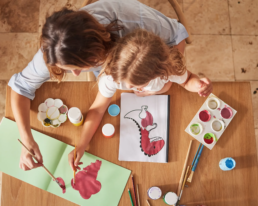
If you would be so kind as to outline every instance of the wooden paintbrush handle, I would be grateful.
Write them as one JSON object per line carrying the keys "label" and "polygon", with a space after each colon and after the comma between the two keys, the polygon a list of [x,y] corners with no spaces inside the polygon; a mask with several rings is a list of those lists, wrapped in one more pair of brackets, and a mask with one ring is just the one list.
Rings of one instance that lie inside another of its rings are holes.
{"label": "wooden paintbrush handle", "polygon": [[43,167],[50,176],[56,181],[56,179],[47,168],[43,165]]}

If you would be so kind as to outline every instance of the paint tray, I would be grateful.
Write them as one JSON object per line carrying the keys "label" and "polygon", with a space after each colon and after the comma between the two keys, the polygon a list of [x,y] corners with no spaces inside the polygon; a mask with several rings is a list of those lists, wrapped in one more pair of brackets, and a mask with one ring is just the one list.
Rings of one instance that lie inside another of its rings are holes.
{"label": "paint tray", "polygon": [[213,94],[210,94],[209,96],[199,110],[185,130],[189,134],[211,150],[215,145],[222,135],[224,131],[234,117],[237,111],[235,110]]}

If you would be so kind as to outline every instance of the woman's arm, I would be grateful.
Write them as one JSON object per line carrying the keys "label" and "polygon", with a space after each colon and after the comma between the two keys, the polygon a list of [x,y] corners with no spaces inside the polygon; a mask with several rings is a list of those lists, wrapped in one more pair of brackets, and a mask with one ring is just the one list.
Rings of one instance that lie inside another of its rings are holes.
{"label": "woman's arm", "polygon": [[209,95],[212,91],[213,89],[211,81],[207,78],[201,78],[201,79],[196,75],[192,73],[189,71],[187,71],[188,74],[187,79],[183,84],[179,84],[187,90],[193,92],[198,92],[199,95],[204,97]]}
{"label": "woman's arm", "polygon": [[12,90],[11,93],[11,105],[12,109],[19,131],[22,141],[26,146],[29,150],[35,154],[39,163],[35,163],[30,155],[23,146],[22,149],[20,160],[20,165],[19,163],[20,168],[26,171],[27,170],[33,169],[42,166],[43,160],[39,148],[32,135],[30,125],[30,99],[19,94]]}
{"label": "woman's arm", "polygon": [[185,42],[185,38],[184,40],[179,43],[180,44],[173,46],[178,49],[178,51],[182,53],[184,56],[185,47],[186,42],[185,44]]}
{"label": "woman's arm", "polygon": [[74,151],[70,152],[68,156],[68,160],[71,167],[74,170],[81,169],[77,166],[80,164],[79,162],[87,146],[91,140],[97,129],[109,104],[110,104],[111,98],[107,98],[103,96],[99,91],[97,95],[97,96],[89,110],[86,117],[83,127],[80,140],[79,143],[76,148],[77,155],[75,162],[74,161]]}

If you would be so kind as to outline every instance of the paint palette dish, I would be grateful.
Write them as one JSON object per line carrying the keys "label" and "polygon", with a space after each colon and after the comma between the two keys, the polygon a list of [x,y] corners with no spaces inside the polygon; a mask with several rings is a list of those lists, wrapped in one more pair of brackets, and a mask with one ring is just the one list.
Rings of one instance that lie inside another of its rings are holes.
{"label": "paint palette dish", "polygon": [[38,109],[38,113],[37,117],[39,121],[41,121],[43,126],[46,127],[51,127],[56,128],[58,127],[67,120],[67,116],[68,108],[66,105],[64,105],[62,100],[58,99],[47,98],[44,102],[39,105]]}
{"label": "paint palette dish", "polygon": [[238,111],[235,110],[220,99],[213,94],[210,94],[209,96],[199,110],[185,130],[189,134],[207,147],[211,150],[215,145],[223,133],[226,128],[234,117]]}

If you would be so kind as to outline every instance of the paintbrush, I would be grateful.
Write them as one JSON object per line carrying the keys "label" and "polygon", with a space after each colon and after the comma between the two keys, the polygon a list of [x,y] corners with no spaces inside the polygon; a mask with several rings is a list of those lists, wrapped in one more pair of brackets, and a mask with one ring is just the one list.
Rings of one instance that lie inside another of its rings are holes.
{"label": "paintbrush", "polygon": [[[74,155],[74,162],[75,164],[76,156],[76,146],[75,144]],[[74,174],[73,183],[75,186],[75,176],[76,170],[74,170]]]}
{"label": "paintbrush", "polygon": [[204,145],[202,145],[199,151],[194,164],[190,175],[189,176],[187,180],[187,182],[190,182],[191,184],[193,176],[197,165],[202,152]]}
{"label": "paintbrush", "polygon": [[[46,171],[58,185],[63,189],[63,185],[56,179],[46,167],[42,164],[42,166]],[[29,149],[18,139],[18,140],[22,145],[29,153],[38,163],[38,161],[36,157],[33,153],[31,153]]]}
{"label": "paintbrush", "polygon": [[188,178],[191,176],[191,171],[194,164],[196,158],[198,154],[200,148],[202,144],[200,143],[195,155],[189,170],[189,174],[190,173],[187,179],[187,182],[190,183],[191,183],[191,179]]}
{"label": "paintbrush", "polygon": [[139,192],[138,183],[137,185],[137,196],[138,202],[138,206],[140,206],[140,201]]}
{"label": "paintbrush", "polygon": [[178,205],[181,198],[186,181],[187,177],[187,176],[190,166],[188,166],[185,174],[183,183],[180,194],[178,198],[178,201],[177,203]]}
{"label": "paintbrush", "polygon": [[146,201],[148,205],[149,206],[151,206],[149,202],[148,201],[147,199]]}

